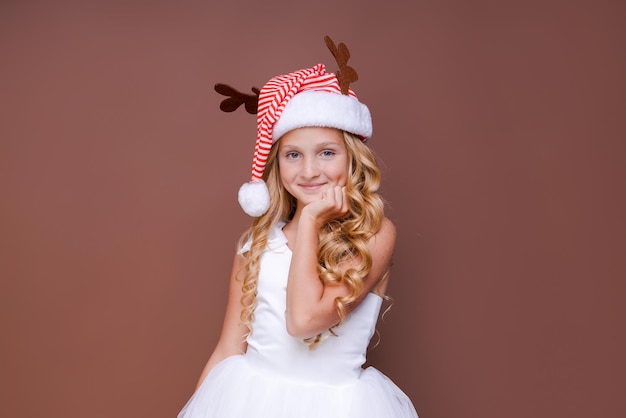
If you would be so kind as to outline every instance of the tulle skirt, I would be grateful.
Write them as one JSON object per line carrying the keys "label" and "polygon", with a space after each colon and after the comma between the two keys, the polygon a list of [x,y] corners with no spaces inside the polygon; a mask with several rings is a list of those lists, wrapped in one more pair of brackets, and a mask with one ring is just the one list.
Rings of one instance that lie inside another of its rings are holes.
{"label": "tulle skirt", "polygon": [[244,355],[236,355],[226,359],[215,366],[178,415],[179,418],[416,418],[417,414],[410,400],[390,379],[373,367],[362,370],[359,377],[346,383],[334,384],[291,379],[262,372],[249,364]]}

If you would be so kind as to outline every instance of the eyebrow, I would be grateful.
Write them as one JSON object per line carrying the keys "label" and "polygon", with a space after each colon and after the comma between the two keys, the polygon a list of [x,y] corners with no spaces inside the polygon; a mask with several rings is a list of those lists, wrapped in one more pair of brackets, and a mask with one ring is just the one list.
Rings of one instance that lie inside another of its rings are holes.
{"label": "eyebrow", "polygon": [[340,146],[340,144],[336,142],[326,142],[324,143],[319,144],[320,149],[321,148],[324,148],[334,146]]}
{"label": "eyebrow", "polygon": [[[326,148],[331,147],[340,146],[340,144],[336,142],[329,141],[329,142],[320,143],[317,147],[320,148]],[[299,147],[295,145],[289,145],[291,144],[283,145],[281,144],[280,150],[297,150],[301,147]]]}

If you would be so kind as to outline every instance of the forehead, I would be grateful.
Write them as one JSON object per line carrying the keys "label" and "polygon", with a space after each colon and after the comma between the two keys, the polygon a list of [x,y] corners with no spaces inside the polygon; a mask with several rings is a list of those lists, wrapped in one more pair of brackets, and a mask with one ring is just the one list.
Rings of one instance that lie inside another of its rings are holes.
{"label": "forehead", "polygon": [[279,148],[292,147],[303,147],[329,145],[334,145],[345,146],[342,132],[339,130],[334,128],[318,127],[304,127],[290,131],[281,137],[279,144]]}

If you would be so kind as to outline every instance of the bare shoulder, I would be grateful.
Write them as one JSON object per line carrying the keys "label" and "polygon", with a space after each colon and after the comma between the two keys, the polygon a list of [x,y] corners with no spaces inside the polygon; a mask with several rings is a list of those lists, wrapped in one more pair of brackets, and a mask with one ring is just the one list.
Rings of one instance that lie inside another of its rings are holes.
{"label": "bare shoulder", "polygon": [[397,233],[396,228],[392,221],[386,217],[384,217],[381,226],[381,228],[379,232],[383,232],[384,233],[389,234],[393,237],[394,241]]}
{"label": "bare shoulder", "polygon": [[374,248],[379,251],[386,252],[385,250],[392,252],[395,246],[397,234],[396,228],[392,221],[385,217],[384,217],[380,228],[376,234],[370,240],[369,244]]}

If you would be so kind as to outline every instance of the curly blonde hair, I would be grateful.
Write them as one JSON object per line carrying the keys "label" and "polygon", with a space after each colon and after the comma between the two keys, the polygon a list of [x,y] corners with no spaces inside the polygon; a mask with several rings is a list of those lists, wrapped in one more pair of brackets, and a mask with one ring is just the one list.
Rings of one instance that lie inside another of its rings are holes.
{"label": "curly blonde hair", "polygon": [[[361,140],[352,134],[343,131],[343,136],[349,159],[348,169],[349,177],[346,187],[346,194],[349,204],[349,212],[343,218],[329,222],[320,229],[320,237],[318,258],[319,262],[320,280],[324,283],[343,283],[351,290],[347,296],[336,298],[335,302],[340,321],[331,328],[330,332],[345,321],[347,307],[356,301],[363,287],[363,280],[371,270],[372,258],[367,246],[369,239],[379,231],[384,217],[384,202],[377,192],[380,184],[381,174],[374,154]],[[263,177],[270,193],[270,207],[264,215],[255,218],[251,226],[241,237],[239,243],[240,248],[247,242],[251,243],[249,250],[243,254],[245,261],[242,281],[241,320],[251,332],[256,302],[257,281],[260,268],[260,257],[266,246],[271,226],[280,221],[288,221],[293,217],[297,204],[296,199],[285,190],[281,183],[277,156],[278,145],[274,144],[269,155]],[[357,265],[344,271],[340,267],[342,262],[353,259],[358,260]],[[305,340],[312,349],[318,344],[321,338],[321,334]]]}

